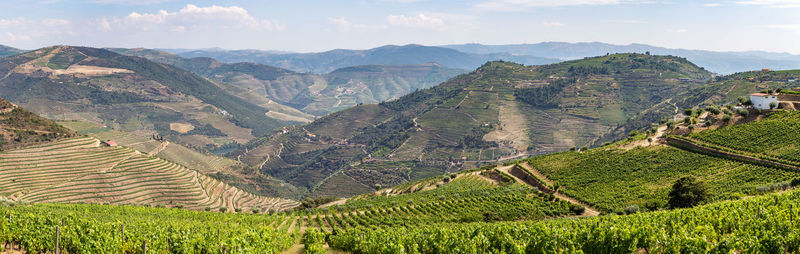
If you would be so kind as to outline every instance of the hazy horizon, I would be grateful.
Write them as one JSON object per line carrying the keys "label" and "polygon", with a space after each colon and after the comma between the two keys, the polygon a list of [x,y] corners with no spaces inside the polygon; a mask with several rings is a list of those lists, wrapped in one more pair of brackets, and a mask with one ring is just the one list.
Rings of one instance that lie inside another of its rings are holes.
{"label": "hazy horizon", "polygon": [[231,50],[248,49],[296,52],[318,52],[336,49],[365,49],[388,45],[418,44],[435,46],[440,45],[477,43],[489,45],[532,44],[543,42],[599,42],[617,45],[644,44],[668,48],[719,51],[761,51],[800,54],[800,0],[653,1],[649,0],[573,0],[554,1],[532,0],[473,0],[451,1],[419,0],[353,0],[332,2],[322,1],[254,1],[236,0],[226,1],[144,0],[140,1],[118,0],[46,0],[36,1],[12,0],[0,3],[0,44],[26,49],[32,49],[53,45],[70,45],[99,47],[200,49],[217,47]]}

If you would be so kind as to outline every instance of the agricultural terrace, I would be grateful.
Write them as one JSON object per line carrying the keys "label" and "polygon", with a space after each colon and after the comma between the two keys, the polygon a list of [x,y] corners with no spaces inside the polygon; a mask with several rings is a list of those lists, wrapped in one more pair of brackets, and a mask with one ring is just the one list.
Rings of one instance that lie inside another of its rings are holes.
{"label": "agricultural terrace", "polygon": [[83,137],[57,142],[42,146],[32,147],[0,153],[0,196],[13,200],[21,200],[39,203],[88,203],[121,205],[126,204],[140,204],[197,209],[209,209],[233,211],[250,210],[254,209],[262,211],[275,210],[283,210],[296,206],[297,202],[285,199],[271,198],[254,195],[182,166],[159,158],[147,155],[126,147],[101,147],[98,139]]}

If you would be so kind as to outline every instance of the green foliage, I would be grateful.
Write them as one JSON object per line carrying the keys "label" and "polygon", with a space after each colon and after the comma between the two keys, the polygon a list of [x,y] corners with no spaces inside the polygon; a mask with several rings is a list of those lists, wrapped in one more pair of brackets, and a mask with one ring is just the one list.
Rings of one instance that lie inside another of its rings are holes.
{"label": "green foliage", "polygon": [[[295,237],[285,231],[268,225],[279,220],[276,216],[213,213],[173,209],[125,206],[36,204],[27,206],[0,207],[0,242],[9,242],[18,245],[28,253],[44,253],[54,250],[55,227],[60,226],[60,245],[62,250],[69,253],[140,253],[143,242],[147,241],[148,253],[222,253],[223,246],[231,253],[276,253],[289,248],[294,242]],[[121,234],[124,225],[124,236]]]}
{"label": "green foliage", "polygon": [[625,216],[605,216],[580,219],[560,219],[536,222],[441,224],[391,228],[359,228],[349,229],[330,236],[329,244],[332,248],[349,252],[370,254],[375,253],[634,253],[644,250],[650,253],[791,253],[800,251],[800,238],[795,232],[800,230],[800,224],[793,221],[800,216],[800,193],[794,191],[788,194],[771,195],[733,202],[725,202],[688,209],[637,214]]}
{"label": "green foliage", "polygon": [[677,180],[670,191],[668,204],[673,208],[683,208],[692,207],[706,202],[711,198],[711,194],[705,182],[700,181],[693,177],[684,177]]}
{"label": "green foliage", "polygon": [[800,163],[800,147],[796,144],[800,144],[800,112],[792,111],[776,111],[768,114],[764,119],[757,121],[725,127],[719,129],[690,134],[692,138],[697,139],[702,141],[736,150],[776,157],[783,160]]}
{"label": "green foliage", "polygon": [[576,82],[576,79],[572,78],[573,79],[561,79],[555,80],[544,86],[529,88],[516,89],[514,92],[514,96],[519,100],[529,104],[535,107],[544,108],[554,108],[560,105],[559,95],[565,87]]}
{"label": "green foliage", "polygon": [[305,253],[314,254],[323,254],[327,252],[324,247],[326,236],[324,232],[319,230],[315,228],[309,228],[303,235],[302,243],[304,243]]}
{"label": "green foliage", "polygon": [[556,183],[562,185],[561,192],[587,203],[598,209],[608,212],[633,204],[643,207],[650,202],[666,203],[671,185],[680,177],[693,176],[706,181],[714,191],[713,200],[736,198],[739,193],[757,194],[756,186],[789,180],[798,177],[800,173],[778,169],[751,165],[690,152],[670,147],[657,146],[655,147],[642,147],[625,150],[614,148],[599,148],[577,153],[566,152],[534,157],[527,160],[531,165]]}

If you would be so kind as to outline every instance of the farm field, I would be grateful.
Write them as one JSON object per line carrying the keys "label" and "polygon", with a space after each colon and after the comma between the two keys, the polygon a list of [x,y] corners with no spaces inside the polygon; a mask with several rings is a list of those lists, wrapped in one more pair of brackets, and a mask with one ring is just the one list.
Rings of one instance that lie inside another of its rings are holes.
{"label": "farm field", "polygon": [[[461,224],[447,223],[395,228],[354,228],[331,234],[327,243],[334,249],[357,253],[643,253],[794,253],[800,251],[800,239],[795,232],[800,230],[800,225],[794,222],[800,214],[800,191],[795,190],[787,193],[773,194],[737,201],[726,201],[689,209],[643,213],[625,216],[605,216],[574,219],[557,219],[534,222],[474,223]],[[310,237],[318,242],[325,242],[319,237]]]}
{"label": "farm field", "polygon": [[0,195],[12,200],[21,200],[38,203],[86,203],[122,205],[127,204],[142,204],[195,209],[225,209],[232,211],[244,209],[283,210],[295,206],[297,202],[285,199],[264,197],[251,194],[175,163],[147,155],[127,147],[111,147],[101,146],[99,140],[87,137],[64,140],[51,144],[9,151],[0,154]]}
{"label": "farm field", "polygon": [[758,187],[791,180],[800,177],[799,172],[752,165],[686,151],[676,148],[665,146],[638,147],[628,150],[612,146],[580,152],[565,152],[533,157],[524,161],[534,168],[562,187],[559,192],[585,202],[606,212],[619,211],[630,205],[636,205],[642,209],[655,210],[666,207],[667,194],[672,184],[681,177],[694,176],[708,183],[714,191],[714,200],[736,199],[740,197],[759,193]]}
{"label": "farm field", "polygon": [[770,113],[762,120],[743,124],[724,127],[719,129],[690,134],[690,138],[700,140],[715,145],[748,153],[762,154],[767,156],[774,157],[778,159],[800,164],[800,112],[794,111],[779,111]]}

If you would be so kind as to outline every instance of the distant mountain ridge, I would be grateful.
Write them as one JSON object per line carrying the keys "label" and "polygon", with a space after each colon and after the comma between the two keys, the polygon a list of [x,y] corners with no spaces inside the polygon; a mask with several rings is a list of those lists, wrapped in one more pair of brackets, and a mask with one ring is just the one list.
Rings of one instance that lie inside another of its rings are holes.
{"label": "distant mountain ridge", "polygon": [[26,50],[19,49],[7,46],[1,45],[0,46],[0,58],[13,55],[20,54],[24,52],[26,52]]}
{"label": "distant mountain ridge", "polygon": [[484,44],[466,44],[444,45],[440,47],[449,48],[468,53],[479,54],[507,53],[514,55],[527,55],[566,60],[576,59],[601,55],[619,53],[642,53],[649,52],[656,55],[672,55],[684,57],[696,64],[716,73],[725,74],[755,70],[759,70],[763,68],[778,69],[800,69],[800,55],[794,55],[786,53],[780,53],[757,51],[733,52],[721,52],[702,50],[674,49],[641,44],[618,45],[596,42],[577,43],[555,42],[543,42],[534,44],[482,45]]}
{"label": "distant mountain ridge", "polygon": [[166,51],[188,58],[201,57],[210,57],[226,63],[243,62],[251,62],[275,66],[299,72],[328,73],[340,68],[363,65],[407,65],[435,63],[452,68],[472,70],[488,61],[497,60],[512,61],[530,65],[548,64],[560,61],[556,59],[551,59],[534,56],[519,56],[503,53],[479,54],[470,54],[447,48],[411,44],[402,46],[389,45],[365,50],[353,50],[339,49],[316,53],[282,53],[271,51],[249,50],[197,50],[191,51],[166,49]]}
{"label": "distant mountain ridge", "polygon": [[325,74],[301,73],[273,66],[249,62],[224,63],[208,57],[186,58],[162,51],[147,49],[110,49],[122,54],[143,57],[160,63],[173,65],[210,79],[226,91],[252,103],[271,110],[267,115],[277,119],[310,122],[314,117],[349,108],[362,103],[376,103],[402,96],[415,90],[431,87],[459,74],[467,72],[461,69],[448,68],[434,63],[401,65],[364,65],[344,67]]}

